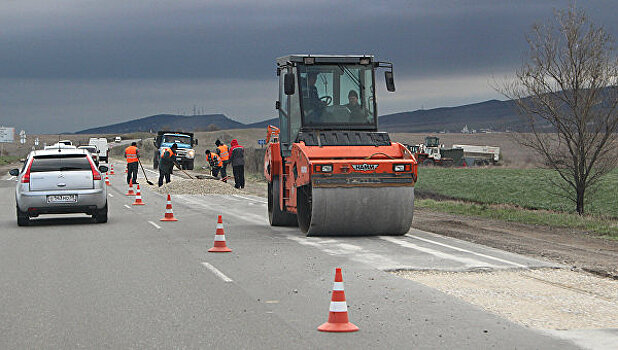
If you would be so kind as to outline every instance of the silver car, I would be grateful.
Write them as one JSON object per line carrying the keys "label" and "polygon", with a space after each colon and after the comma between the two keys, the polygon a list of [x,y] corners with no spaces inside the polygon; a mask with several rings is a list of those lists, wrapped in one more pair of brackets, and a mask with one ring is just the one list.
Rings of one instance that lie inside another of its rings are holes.
{"label": "silver car", "polygon": [[55,149],[37,150],[30,153],[21,170],[17,169],[11,169],[10,174],[18,177],[15,194],[16,201],[17,221],[19,226],[29,225],[30,218],[45,214],[86,213],[93,216],[95,222],[102,223],[107,222],[107,191],[102,174],[108,170],[106,166],[101,166],[97,168],[89,152],[84,149],[70,149],[59,147]]}

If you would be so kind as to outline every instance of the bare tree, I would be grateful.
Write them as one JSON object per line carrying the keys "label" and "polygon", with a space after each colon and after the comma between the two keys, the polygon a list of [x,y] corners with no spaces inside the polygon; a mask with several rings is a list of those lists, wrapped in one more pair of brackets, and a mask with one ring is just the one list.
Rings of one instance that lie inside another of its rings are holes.
{"label": "bare tree", "polygon": [[514,79],[499,88],[500,92],[515,102],[529,132],[516,134],[518,141],[540,155],[546,166],[559,173],[559,180],[553,182],[559,192],[575,204],[577,213],[583,214],[585,201],[588,194],[595,190],[601,178],[616,167],[618,156],[616,138],[618,130],[618,118],[617,114],[618,94],[617,82],[618,74],[618,64],[611,36],[591,22],[583,11],[571,5],[567,10],[555,11],[555,21],[545,25],[535,25],[527,38],[530,50],[528,59],[516,73]]}

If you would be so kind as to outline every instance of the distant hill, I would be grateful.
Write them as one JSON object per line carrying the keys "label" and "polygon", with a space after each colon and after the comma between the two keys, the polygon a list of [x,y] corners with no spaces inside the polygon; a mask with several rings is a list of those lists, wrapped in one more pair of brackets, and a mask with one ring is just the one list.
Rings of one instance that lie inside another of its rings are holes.
{"label": "distant hill", "polygon": [[159,114],[125,122],[83,130],[76,132],[76,134],[105,134],[124,133],[157,131],[163,129],[175,130],[188,132],[195,131],[206,131],[213,128],[222,129],[232,129],[245,128],[246,125],[228,118],[222,114],[199,115],[191,116],[187,116],[167,114]]}
{"label": "distant hill", "polygon": [[397,113],[386,115],[379,117],[379,129],[390,132],[433,132],[445,130],[452,132],[460,132],[466,124],[470,130],[477,129],[490,129],[499,131],[503,131],[508,128],[513,129],[517,129],[520,120],[513,101],[505,101],[491,100],[489,101],[456,107],[440,108]]}
{"label": "distant hill", "polygon": [[[513,101],[490,100],[484,102],[454,107],[449,107],[421,110],[384,115],[379,117],[379,129],[390,132],[435,132],[445,130],[452,132],[459,132],[466,124],[470,130],[490,129],[498,131],[509,129],[516,130],[521,123]],[[252,128],[265,128],[269,125],[279,126],[278,117],[249,124],[244,124],[233,120],[222,114],[187,116],[164,114],[160,114],[120,123],[83,130],[75,133],[80,134],[108,134],[155,131],[163,129],[169,129],[185,131],[199,131]]]}

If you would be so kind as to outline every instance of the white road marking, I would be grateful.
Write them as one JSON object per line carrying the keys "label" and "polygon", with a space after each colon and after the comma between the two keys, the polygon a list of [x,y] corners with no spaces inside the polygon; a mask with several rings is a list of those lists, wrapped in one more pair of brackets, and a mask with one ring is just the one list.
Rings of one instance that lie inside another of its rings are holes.
{"label": "white road marking", "polygon": [[125,204],[124,207],[128,208],[126,209],[131,209],[131,207]]}
{"label": "white road marking", "polygon": [[202,262],[202,265],[209,269],[212,272],[220,278],[225,282],[233,282],[232,280],[220,271],[210,264],[206,262]]}
{"label": "white road marking", "polygon": [[479,253],[461,248],[438,242],[427,239],[414,236],[407,234],[406,236],[433,244],[439,245],[445,247],[455,250],[472,254],[489,259],[490,259],[509,264],[523,268],[525,268],[528,266],[511,261],[491,256],[481,253]]}
{"label": "white road marking", "polygon": [[155,228],[160,229],[161,229],[161,226],[158,225],[152,221],[148,221],[148,223],[149,223],[155,227]]}
{"label": "white road marking", "polygon": [[262,200],[246,196],[234,194],[233,197],[236,197],[251,201],[256,202],[262,204],[266,204],[269,202]]}
{"label": "white road marking", "polygon": [[458,261],[462,263],[467,267],[477,267],[481,266],[493,268],[497,268],[497,266],[490,264],[488,264],[478,260],[464,257],[457,256],[429,248],[422,247],[412,243],[399,239],[392,237],[385,236],[381,236],[380,239],[388,241],[399,245],[408,248],[414,249],[437,257],[442,259]]}
{"label": "white road marking", "polygon": [[114,197],[113,194],[109,193],[109,195],[108,193],[109,197]]}

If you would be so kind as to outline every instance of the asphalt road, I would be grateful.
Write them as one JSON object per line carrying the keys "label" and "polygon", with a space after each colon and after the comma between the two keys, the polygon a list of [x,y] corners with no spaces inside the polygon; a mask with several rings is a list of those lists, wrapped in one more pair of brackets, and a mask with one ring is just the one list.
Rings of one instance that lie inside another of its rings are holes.
{"label": "asphalt road", "polygon": [[[134,199],[124,195],[127,190],[122,174],[111,176],[112,185],[109,189],[109,223],[95,225],[86,215],[41,217],[28,227],[17,227],[14,209],[14,180],[0,180],[0,243],[0,349],[72,349],[87,348],[106,349],[205,348],[238,349],[344,349],[359,348],[382,349],[516,349],[577,349],[572,343],[515,324],[418,283],[397,277],[387,271],[402,268],[455,270],[516,268],[549,265],[544,262],[420,231],[413,231],[402,237],[304,238],[297,228],[271,228],[268,224],[265,199],[251,196],[201,196],[179,195],[172,198],[174,215],[179,222],[159,222],[165,211],[165,197],[146,189],[141,190],[145,206],[132,206]],[[318,332],[316,328],[327,320],[335,267],[342,267],[350,321],[360,328],[360,332],[343,334]],[[233,253],[206,253],[213,245],[217,215],[223,215],[226,240]]]}

